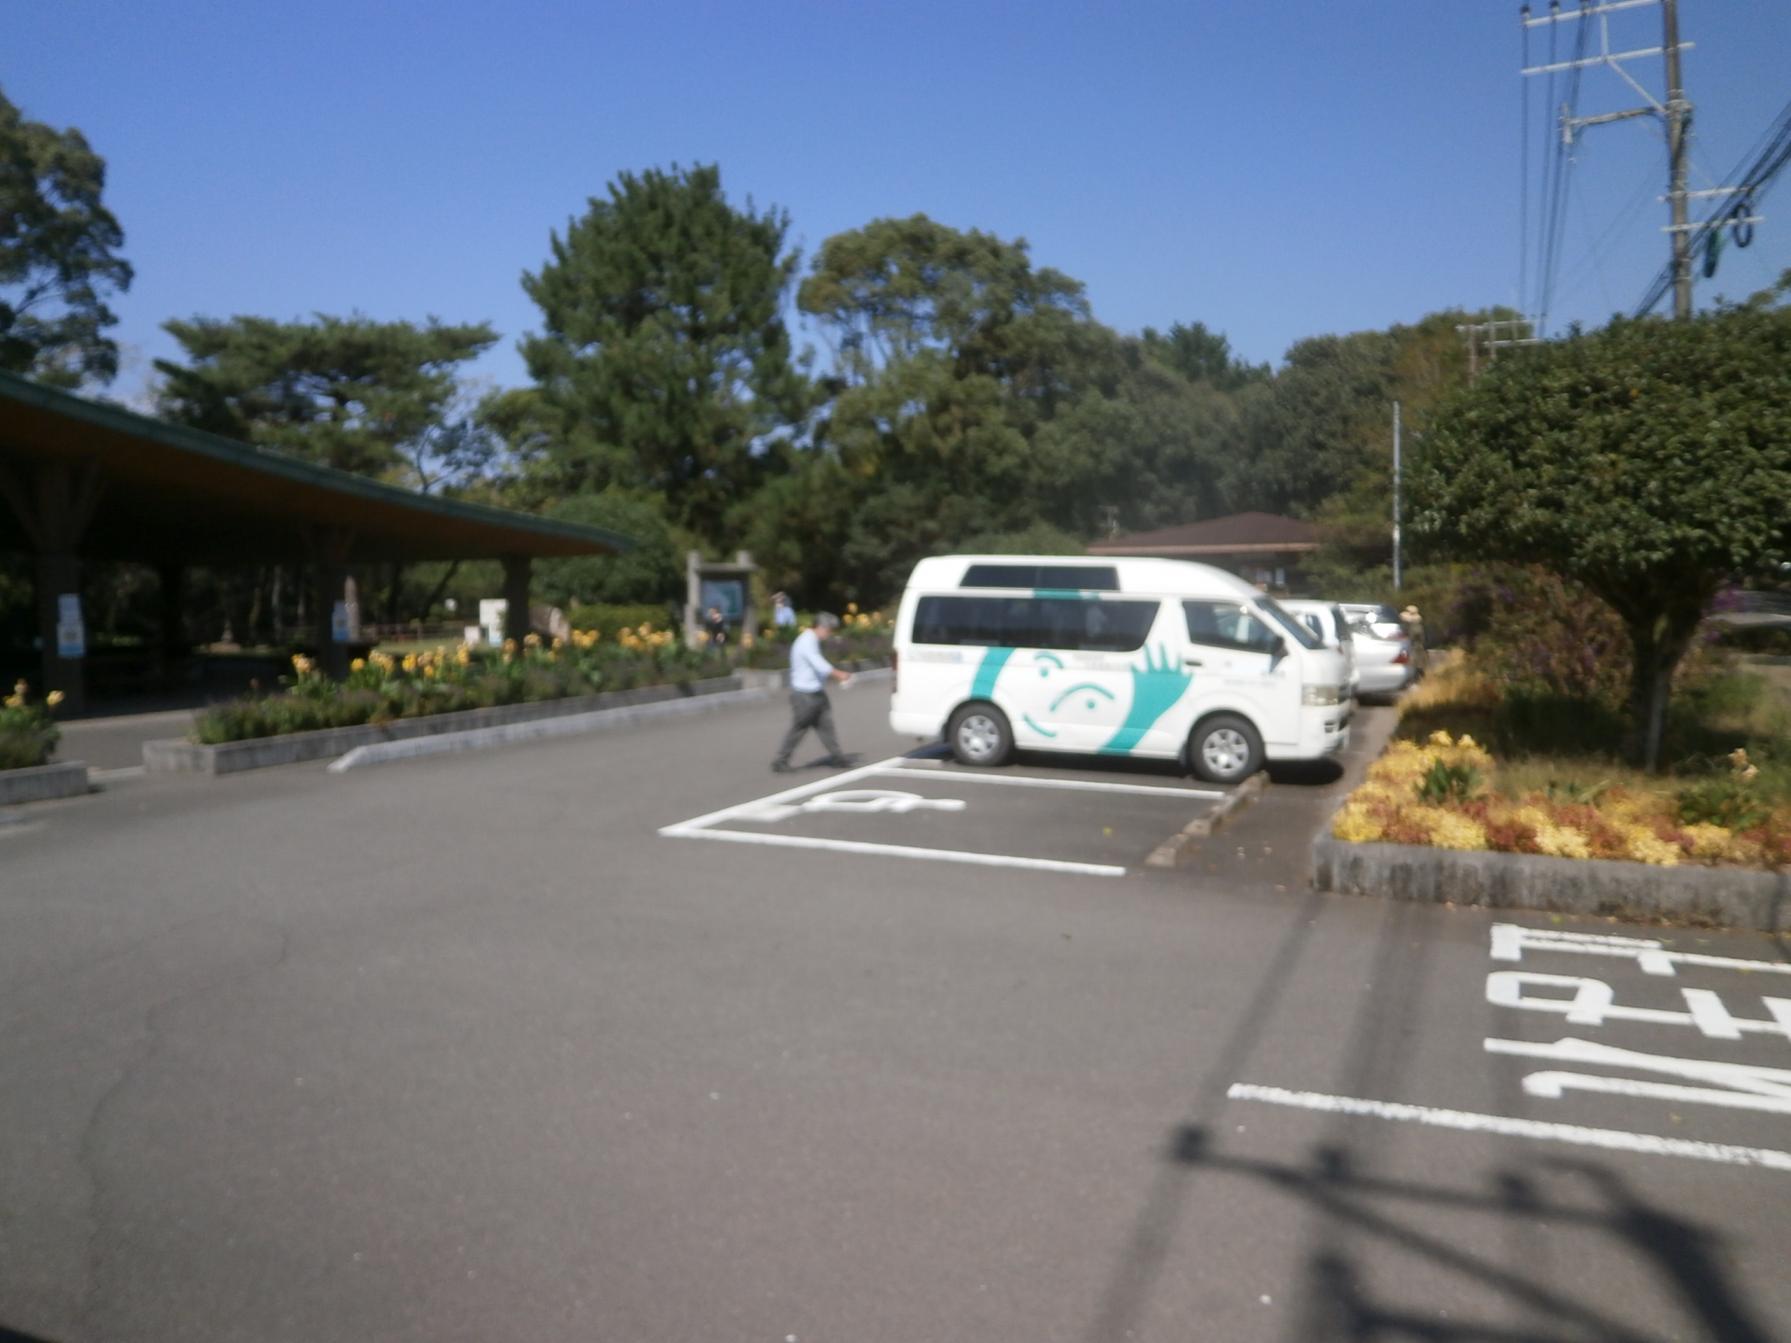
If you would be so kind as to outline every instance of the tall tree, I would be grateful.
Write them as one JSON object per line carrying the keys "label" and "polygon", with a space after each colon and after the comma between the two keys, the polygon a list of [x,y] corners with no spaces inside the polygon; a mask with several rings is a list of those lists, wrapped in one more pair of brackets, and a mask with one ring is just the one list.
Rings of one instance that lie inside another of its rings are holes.
{"label": "tall tree", "polygon": [[164,326],[182,345],[190,363],[156,362],[164,380],[158,399],[163,417],[261,446],[279,449],[324,465],[424,488],[477,468],[491,448],[457,405],[459,368],[495,343],[496,334],[487,324],[445,325],[432,318],[425,325],[319,315],[308,322],[284,322],[249,316],[169,322]]}
{"label": "tall tree", "polygon": [[22,373],[54,386],[73,388],[87,380],[108,381],[117,373],[118,347],[101,333],[118,321],[106,304],[107,294],[128,290],[134,274],[117,252],[123,243],[122,229],[101,200],[106,166],[77,129],[58,130],[24,118],[19,109],[0,92],[0,369]]}
{"label": "tall tree", "polygon": [[613,484],[664,494],[673,518],[718,542],[727,507],[761,480],[765,438],[800,418],[807,404],[807,381],[794,363],[782,311],[799,258],[785,249],[788,215],[728,204],[717,166],[623,174],[551,243],[551,258],[537,273],[525,273],[522,287],[543,312],[544,331],[521,341],[521,349],[549,417],[546,451],[562,492],[597,490]]}
{"label": "tall tree", "polygon": [[1414,537],[1451,559],[1530,561],[1583,584],[1613,608],[1624,623],[1633,652],[1630,698],[1634,755],[1649,769],[1657,767],[1672,675],[1718,588],[1738,576],[1767,573],[1791,558],[1791,456],[1791,308],[1761,302],[1680,321],[1618,321],[1601,331],[1512,353],[1438,413],[1416,452]]}
{"label": "tall tree", "polygon": [[1175,323],[1165,334],[1147,327],[1140,336],[1145,349],[1156,359],[1191,381],[1204,382],[1225,391],[1235,391],[1249,384],[1268,381],[1273,375],[1269,365],[1252,365],[1238,359],[1223,334],[1210,331],[1204,324],[1197,321],[1190,324]]}

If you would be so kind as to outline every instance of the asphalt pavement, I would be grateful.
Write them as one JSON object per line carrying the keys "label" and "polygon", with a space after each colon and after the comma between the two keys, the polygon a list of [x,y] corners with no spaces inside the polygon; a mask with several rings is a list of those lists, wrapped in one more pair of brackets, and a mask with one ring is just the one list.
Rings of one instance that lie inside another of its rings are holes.
{"label": "asphalt pavement", "polygon": [[[767,772],[786,714],[777,702],[606,734],[329,775],[321,763],[214,779],[118,778],[99,796],[34,806],[0,841],[0,1340],[839,1340],[1764,1340],[1791,1337],[1791,959],[1774,941],[1317,895],[1304,886],[1306,842],[1348,780],[1334,771],[1288,771],[1176,871],[1145,868],[1144,855],[1214,800],[1173,770],[1029,759],[980,781],[887,732],[884,686],[836,695],[841,732],[860,769]],[[1388,719],[1365,713],[1362,751]]]}

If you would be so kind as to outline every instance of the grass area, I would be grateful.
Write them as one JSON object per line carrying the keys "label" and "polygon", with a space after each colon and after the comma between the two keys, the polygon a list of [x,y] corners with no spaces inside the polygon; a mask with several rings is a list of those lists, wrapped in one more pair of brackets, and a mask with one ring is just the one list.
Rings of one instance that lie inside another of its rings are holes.
{"label": "grass area", "polygon": [[1666,730],[1663,774],[1650,775],[1624,762],[1621,749],[1628,723],[1613,707],[1584,700],[1507,696],[1473,672],[1459,654],[1433,658],[1430,676],[1404,697],[1397,737],[1423,743],[1436,731],[1469,735],[1499,760],[1498,791],[1513,798],[1539,793],[1575,801],[1615,788],[1637,793],[1673,794],[1691,782],[1724,776],[1731,770],[1730,753],[1741,748],[1758,770],[1752,789],[1766,805],[1791,804],[1791,667],[1735,660],[1707,665],[1693,683],[1676,689]]}

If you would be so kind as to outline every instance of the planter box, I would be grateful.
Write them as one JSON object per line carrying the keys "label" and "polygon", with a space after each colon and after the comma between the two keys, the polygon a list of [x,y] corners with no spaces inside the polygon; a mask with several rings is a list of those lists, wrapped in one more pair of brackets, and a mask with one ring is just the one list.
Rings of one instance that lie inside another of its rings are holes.
{"label": "planter box", "polygon": [[144,742],[143,762],[149,773],[177,772],[216,775],[340,756],[357,747],[590,712],[604,709],[658,702],[737,689],[741,683],[737,675],[696,682],[645,687],[535,703],[511,705],[397,720],[386,724],[327,729],[203,746],[181,739]]}
{"label": "planter box", "polygon": [[72,761],[0,771],[0,805],[55,799],[84,794],[89,791],[88,769],[83,761]]}
{"label": "planter box", "polygon": [[1491,852],[1467,852],[1380,843],[1349,843],[1321,833],[1313,845],[1314,886],[1320,890],[1371,895],[1424,902],[1506,909],[1516,908],[1769,931],[1791,926],[1791,874],[1689,866],[1667,867],[1623,861],[1571,859]]}

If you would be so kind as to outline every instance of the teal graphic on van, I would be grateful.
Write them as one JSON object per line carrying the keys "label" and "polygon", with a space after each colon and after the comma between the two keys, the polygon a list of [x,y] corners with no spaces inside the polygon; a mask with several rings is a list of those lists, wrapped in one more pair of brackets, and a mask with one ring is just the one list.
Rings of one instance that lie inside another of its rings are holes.
{"label": "teal graphic on van", "polygon": [[[1017,672],[1010,672],[1005,683],[1007,699],[1028,729],[1044,739],[1056,739],[1059,731],[1040,722],[1035,713],[1051,721],[1060,721],[1066,705],[1080,700],[1080,711],[1089,715],[1083,722],[1098,723],[1117,715],[1119,699],[1111,689],[1087,679],[1064,687],[1056,674],[1068,671],[1062,658],[1052,652],[1038,652],[1031,658],[1041,681],[1034,687],[1029,676],[1016,680]],[[1113,755],[1129,755],[1155,723],[1176,704],[1194,678],[1177,664],[1169,649],[1162,644],[1144,649],[1144,666],[1131,668],[1132,699],[1122,721],[1098,753]],[[1016,648],[987,648],[978,666],[970,692],[971,698],[991,700]]]}
{"label": "teal graphic on van", "polygon": [[1144,668],[1132,668],[1133,700],[1124,722],[1116,733],[1099,751],[1103,754],[1129,754],[1149,730],[1181,697],[1192,680],[1192,674],[1176,664],[1168,648],[1159,644],[1155,650],[1146,647]]}

